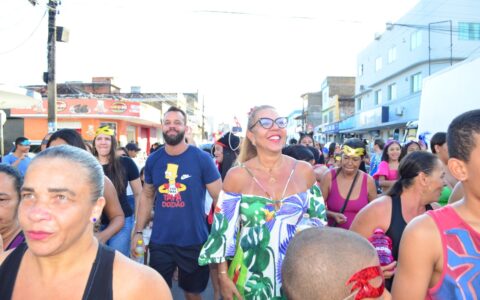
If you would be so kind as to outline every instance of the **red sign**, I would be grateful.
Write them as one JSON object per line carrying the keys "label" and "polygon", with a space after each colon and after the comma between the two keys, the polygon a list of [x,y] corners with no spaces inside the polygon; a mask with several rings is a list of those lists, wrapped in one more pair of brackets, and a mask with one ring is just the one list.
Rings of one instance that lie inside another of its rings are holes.
{"label": "red sign", "polygon": [[[139,102],[104,99],[76,99],[64,98],[66,99],[57,100],[57,111],[58,115],[117,115],[139,117],[140,115],[140,106]],[[11,115],[19,116],[24,115],[43,115],[48,113],[48,101],[43,99],[42,106],[37,106],[27,109],[11,109]]]}

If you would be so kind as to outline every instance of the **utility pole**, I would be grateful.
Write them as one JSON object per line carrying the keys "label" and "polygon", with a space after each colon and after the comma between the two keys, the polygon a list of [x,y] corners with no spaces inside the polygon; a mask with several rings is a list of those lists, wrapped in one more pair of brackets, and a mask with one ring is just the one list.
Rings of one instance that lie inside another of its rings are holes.
{"label": "utility pole", "polygon": [[55,77],[55,61],[56,39],[56,24],[57,4],[58,6],[57,0],[49,0],[48,5],[49,14],[48,23],[48,43],[47,47],[48,51],[47,57],[48,61],[47,86],[48,98],[48,132],[53,132],[57,130],[57,108],[56,103],[57,93]]}

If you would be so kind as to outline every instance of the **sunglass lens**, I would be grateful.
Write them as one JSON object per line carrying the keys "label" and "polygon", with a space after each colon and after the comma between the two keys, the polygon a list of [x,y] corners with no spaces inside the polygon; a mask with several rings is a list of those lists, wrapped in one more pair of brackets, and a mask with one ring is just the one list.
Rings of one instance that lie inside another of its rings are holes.
{"label": "sunglass lens", "polygon": [[276,124],[277,124],[279,128],[284,128],[286,127],[288,122],[287,118],[283,117],[276,119]]}
{"label": "sunglass lens", "polygon": [[259,123],[263,128],[267,129],[270,129],[273,125],[273,120],[268,118],[261,118],[259,119]]}

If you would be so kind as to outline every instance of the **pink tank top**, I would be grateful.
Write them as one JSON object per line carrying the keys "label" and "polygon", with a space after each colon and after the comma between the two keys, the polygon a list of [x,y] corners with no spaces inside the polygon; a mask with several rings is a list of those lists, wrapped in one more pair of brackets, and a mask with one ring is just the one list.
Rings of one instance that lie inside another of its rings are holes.
{"label": "pink tank top", "polygon": [[[360,173],[358,178],[356,184],[358,184],[359,180],[362,179],[361,186],[361,190],[358,198],[354,200],[351,196],[343,213],[347,218],[347,222],[343,224],[337,224],[337,227],[349,229],[352,222],[356,215],[362,208],[368,204],[368,200],[367,175],[363,172],[359,171]],[[338,188],[336,170],[332,168],[331,172],[332,180],[331,189],[327,198],[326,202],[328,210],[339,213],[344,204],[345,200],[341,195]],[[328,217],[328,225],[334,225],[334,220]]]}
{"label": "pink tank top", "polygon": [[477,294],[480,290],[480,233],[476,231],[459,216],[451,206],[446,206],[440,209],[426,212],[435,222],[440,232],[441,236],[443,252],[443,269],[441,277],[435,286],[428,291],[427,298],[432,300],[451,299],[479,299]]}

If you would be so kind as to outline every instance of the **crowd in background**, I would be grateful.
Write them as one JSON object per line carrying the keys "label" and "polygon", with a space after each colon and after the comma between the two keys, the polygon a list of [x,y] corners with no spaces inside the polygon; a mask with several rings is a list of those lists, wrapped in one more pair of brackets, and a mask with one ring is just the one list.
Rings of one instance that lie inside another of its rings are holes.
{"label": "crowd in background", "polygon": [[[475,153],[479,152],[480,111],[467,112],[453,121],[448,132],[433,133],[427,145],[424,139],[405,142],[375,138],[372,143],[356,138],[348,138],[341,144],[334,142],[324,145],[315,141],[312,133],[301,133],[286,144],[287,119],[270,106],[258,106],[249,113],[245,138],[228,131],[205,151],[197,148],[188,133],[187,119],[184,111],[173,107],[165,113],[162,128],[165,145],[153,144],[145,164],[135,158],[141,149],[134,142],[118,147],[115,132],[108,127],[99,127],[92,143],[85,142],[75,130],[63,129],[47,135],[42,143],[42,151],[32,160],[28,155],[30,141],[24,137],[16,138],[14,149],[0,163],[0,230],[4,262],[0,268],[0,292],[23,299],[37,292],[47,296],[54,292],[35,285],[29,292],[23,290],[30,277],[55,268],[53,261],[57,258],[67,274],[78,274],[86,280],[72,285],[72,292],[108,299],[119,290],[124,282],[112,281],[112,272],[121,278],[134,270],[144,281],[158,285],[151,298],[169,299],[173,279],[177,280],[187,299],[199,299],[210,278],[216,299],[342,299],[355,295],[355,299],[389,297],[392,292],[395,299],[447,299],[450,295],[480,295],[480,284],[467,271],[468,263],[478,269],[480,238],[479,218],[475,210],[480,200],[476,185],[478,164]],[[103,263],[109,274],[92,275],[101,256],[108,258]],[[126,293],[133,293],[146,283],[129,282]],[[138,260],[138,245],[147,247],[149,256]],[[85,265],[72,263],[72,258],[82,252]],[[373,240],[380,237],[386,243],[379,249]],[[52,275],[50,285],[65,283]],[[153,269],[133,263],[128,257],[148,265]],[[46,263],[41,268],[32,266],[40,261]],[[418,248],[429,243],[433,246],[428,249]],[[454,271],[465,267],[465,275]],[[458,257],[472,257],[469,262]]]}

